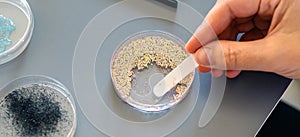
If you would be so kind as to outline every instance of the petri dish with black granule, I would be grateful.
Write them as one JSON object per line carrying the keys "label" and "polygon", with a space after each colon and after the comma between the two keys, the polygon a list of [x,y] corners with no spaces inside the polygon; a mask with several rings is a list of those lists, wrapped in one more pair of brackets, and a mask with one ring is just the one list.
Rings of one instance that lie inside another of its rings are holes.
{"label": "petri dish with black granule", "polygon": [[29,5],[26,0],[0,0],[0,65],[10,61],[12,60],[21,54],[26,48],[31,38],[34,26],[34,21],[32,12]]}
{"label": "petri dish with black granule", "polygon": [[0,137],[28,137],[26,136],[34,137],[73,137],[76,129],[76,109],[74,104],[74,100],[69,92],[65,86],[59,82],[49,77],[45,76],[25,76],[12,81],[0,90]]}
{"label": "petri dish with black granule", "polygon": [[157,112],[171,108],[183,100],[188,93],[194,78],[195,72],[191,73],[187,76],[161,98],[156,98],[153,94],[153,87],[171,71],[185,59],[190,55],[184,50],[184,42],[176,36],[169,33],[157,30],[149,30],[136,33],[126,38],[114,52],[111,59],[110,69],[113,85],[118,96],[125,102],[131,106],[145,112]]}

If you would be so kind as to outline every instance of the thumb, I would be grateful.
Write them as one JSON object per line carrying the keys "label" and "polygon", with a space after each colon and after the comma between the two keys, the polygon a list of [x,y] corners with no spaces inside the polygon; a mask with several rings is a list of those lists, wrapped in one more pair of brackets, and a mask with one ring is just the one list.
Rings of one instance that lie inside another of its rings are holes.
{"label": "thumb", "polygon": [[267,70],[271,58],[267,56],[271,53],[265,44],[265,41],[262,39],[260,40],[244,42],[230,41],[225,40],[215,41],[209,43],[197,50],[195,54],[195,59],[200,66],[202,66],[216,69],[229,70],[258,70],[262,71]]}

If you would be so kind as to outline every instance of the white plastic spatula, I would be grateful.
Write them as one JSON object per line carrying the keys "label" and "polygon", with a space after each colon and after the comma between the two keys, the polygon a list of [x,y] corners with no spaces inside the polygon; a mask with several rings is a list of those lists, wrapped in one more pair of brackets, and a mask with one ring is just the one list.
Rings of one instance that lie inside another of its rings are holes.
{"label": "white plastic spatula", "polygon": [[198,65],[194,59],[194,56],[192,55],[191,55],[185,59],[185,60],[169,73],[161,80],[154,86],[153,91],[154,95],[158,98],[160,98],[164,95],[177,84],[182,80],[195,69]]}
{"label": "white plastic spatula", "polygon": [[[157,99],[154,101],[158,102],[162,97],[163,96],[178,83],[183,79],[197,67],[198,65],[194,59],[193,55],[191,55],[187,58],[173,70],[161,80],[153,87],[153,92],[152,96]],[[201,115],[199,119],[198,126],[202,128],[202,127],[206,126],[216,113],[222,101],[225,89],[225,80],[221,82],[219,80],[218,84],[212,87],[207,100],[203,109],[203,113]]]}

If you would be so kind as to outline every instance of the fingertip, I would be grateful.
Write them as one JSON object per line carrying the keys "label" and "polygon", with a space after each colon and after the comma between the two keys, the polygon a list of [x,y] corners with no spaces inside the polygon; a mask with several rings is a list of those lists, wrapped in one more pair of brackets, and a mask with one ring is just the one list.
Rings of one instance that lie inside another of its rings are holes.
{"label": "fingertip", "polygon": [[195,56],[195,60],[199,65],[204,66],[210,66],[211,65],[208,57],[205,50],[203,49],[205,48],[201,48],[199,49],[198,49],[194,55]]}
{"label": "fingertip", "polygon": [[188,42],[185,47],[186,51],[190,53],[195,53],[198,49],[202,47],[202,46],[199,40],[194,36],[192,36]]}
{"label": "fingertip", "polygon": [[238,76],[240,74],[241,70],[227,70],[226,72],[226,76],[229,78],[234,78]]}
{"label": "fingertip", "polygon": [[198,66],[198,70],[201,72],[205,73],[211,71],[211,69],[206,67]]}
{"label": "fingertip", "polygon": [[224,74],[223,70],[214,69],[213,68],[211,72],[212,76],[216,77],[220,77]]}

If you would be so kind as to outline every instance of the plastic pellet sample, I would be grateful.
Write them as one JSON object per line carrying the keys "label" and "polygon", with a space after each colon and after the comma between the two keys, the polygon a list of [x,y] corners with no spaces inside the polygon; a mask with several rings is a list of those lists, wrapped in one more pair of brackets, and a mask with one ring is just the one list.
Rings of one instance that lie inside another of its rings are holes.
{"label": "plastic pellet sample", "polygon": [[161,99],[156,99],[152,94],[152,89],[158,80],[161,79],[182,62],[188,55],[183,47],[184,43],[171,34],[159,31],[146,31],[135,34],[124,41],[119,48],[117,48],[112,57],[111,64],[111,75],[113,83],[117,93],[121,99],[130,105],[141,110],[148,111],[160,111],[172,107],[183,99],[188,92],[188,90],[192,83],[194,77],[194,73],[190,74],[181,81]]}
{"label": "plastic pellet sample", "polygon": [[8,46],[12,44],[12,42],[9,38],[10,34],[15,30],[16,30],[16,26],[14,24],[11,19],[7,18],[2,15],[0,15],[0,53],[4,51],[6,48],[6,46]]}
{"label": "plastic pellet sample", "polygon": [[71,105],[69,101],[64,96],[54,89],[48,86],[43,85],[39,84],[35,84],[24,87],[22,87],[11,92],[1,100],[0,105],[0,137],[11,137],[25,137],[29,136],[34,137],[39,137],[43,136],[48,137],[66,137],[72,129],[74,116],[73,110]]}

